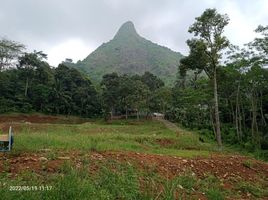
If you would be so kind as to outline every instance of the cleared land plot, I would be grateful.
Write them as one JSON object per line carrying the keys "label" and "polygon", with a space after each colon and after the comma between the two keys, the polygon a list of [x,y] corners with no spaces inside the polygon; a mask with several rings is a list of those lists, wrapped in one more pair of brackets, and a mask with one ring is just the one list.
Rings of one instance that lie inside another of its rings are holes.
{"label": "cleared land plot", "polygon": [[[42,120],[42,115],[38,115],[38,122],[21,121],[23,117],[19,116],[18,121],[14,115],[11,120],[1,120],[5,117],[0,115],[0,127],[3,131],[9,125],[15,126],[15,137],[14,150],[10,153],[0,155],[0,192],[3,198],[8,199],[63,199],[111,199],[259,199],[264,199],[268,197],[268,167],[267,163],[247,157],[224,152],[222,153],[217,152],[215,144],[210,142],[200,142],[197,134],[180,129],[180,133],[169,129],[162,122],[152,121],[120,120],[108,123],[101,121],[89,121],[77,124],[65,124],[70,118],[64,118],[64,124],[59,117],[44,116],[46,120]],[[52,186],[46,189],[34,191],[10,191],[11,186]],[[27,116],[28,119],[35,116]]]}

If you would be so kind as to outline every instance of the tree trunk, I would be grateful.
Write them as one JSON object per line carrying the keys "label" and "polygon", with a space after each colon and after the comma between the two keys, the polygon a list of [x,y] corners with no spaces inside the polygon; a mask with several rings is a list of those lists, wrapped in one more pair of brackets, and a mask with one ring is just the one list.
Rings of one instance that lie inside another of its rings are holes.
{"label": "tree trunk", "polygon": [[245,117],[246,119],[245,114],[245,109],[242,103],[242,109],[241,107],[242,113],[242,118],[243,130],[247,129],[246,128],[246,121]]}
{"label": "tree trunk", "polygon": [[231,120],[234,125],[235,123],[235,116],[234,107],[232,101],[230,100],[231,114]]}
{"label": "tree trunk", "polygon": [[126,106],[126,109],[125,118],[128,119],[128,108]]}
{"label": "tree trunk", "polygon": [[183,76],[181,82],[181,88],[184,89],[185,89],[186,81],[186,76]]}
{"label": "tree trunk", "polygon": [[220,122],[219,114],[218,99],[217,83],[216,70],[216,66],[214,69],[214,94],[215,110],[215,114],[216,130],[216,137],[219,149],[220,151],[222,148],[222,141],[221,137]]}
{"label": "tree trunk", "polygon": [[263,126],[267,126],[265,125],[267,124],[263,113],[263,95],[261,90],[261,94],[260,92],[261,95],[260,100],[260,109],[262,121]]}
{"label": "tree trunk", "polygon": [[4,66],[2,57],[0,60],[0,72],[1,72]]}
{"label": "tree trunk", "polygon": [[239,118],[238,122],[240,123],[238,123],[239,127],[240,141],[241,140],[243,139],[242,128],[242,122],[241,107],[239,103],[238,112],[238,118],[239,116],[238,120]]}
{"label": "tree trunk", "polygon": [[251,127],[253,143],[254,144],[258,147],[256,148],[260,148],[260,139],[258,130],[257,117],[257,105],[255,93],[253,90],[251,99],[252,109],[252,120]]}
{"label": "tree trunk", "polygon": [[239,99],[240,85],[240,81],[237,88],[236,100],[236,104],[235,117],[235,122],[237,135],[238,141],[241,141],[241,119],[240,112]]}
{"label": "tree trunk", "polygon": [[210,119],[213,130],[213,132],[216,139],[216,132],[215,125],[213,117],[213,111],[214,110],[210,109]]}
{"label": "tree trunk", "polygon": [[28,91],[28,87],[29,81],[28,76],[26,80],[25,93],[24,94],[26,98]]}
{"label": "tree trunk", "polygon": [[112,121],[113,119],[113,117],[114,107],[111,108],[110,117]]}
{"label": "tree trunk", "polygon": [[235,123],[237,138],[239,142],[240,140],[239,125],[238,118],[238,105],[236,101],[236,108],[235,119]]}

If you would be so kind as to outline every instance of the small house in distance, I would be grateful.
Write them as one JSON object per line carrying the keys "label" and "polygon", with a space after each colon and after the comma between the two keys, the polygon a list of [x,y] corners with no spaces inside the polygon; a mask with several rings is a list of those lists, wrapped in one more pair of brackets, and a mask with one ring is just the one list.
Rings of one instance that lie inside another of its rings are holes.
{"label": "small house in distance", "polygon": [[153,117],[162,118],[164,118],[164,114],[155,112],[154,114],[153,112]]}
{"label": "small house in distance", "polygon": [[64,62],[67,63],[72,63],[74,61],[72,59],[68,58],[66,58]]}

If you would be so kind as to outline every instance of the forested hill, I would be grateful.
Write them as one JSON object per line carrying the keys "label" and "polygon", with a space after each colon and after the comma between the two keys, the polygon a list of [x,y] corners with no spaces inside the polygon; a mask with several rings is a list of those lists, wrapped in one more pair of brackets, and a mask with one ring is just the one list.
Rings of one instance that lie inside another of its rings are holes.
{"label": "forested hill", "polygon": [[108,73],[116,72],[120,74],[138,74],[140,75],[147,71],[148,71],[161,78],[165,83],[170,84],[174,82],[176,78],[177,69],[181,58],[183,57],[182,54],[173,51],[167,48],[154,43],[140,36],[136,31],[133,23],[129,21],[122,25],[112,40],[103,44],[82,61],[78,61],[76,64],[66,63],[69,65],[89,74],[92,80],[99,81],[101,80],[102,76]]}

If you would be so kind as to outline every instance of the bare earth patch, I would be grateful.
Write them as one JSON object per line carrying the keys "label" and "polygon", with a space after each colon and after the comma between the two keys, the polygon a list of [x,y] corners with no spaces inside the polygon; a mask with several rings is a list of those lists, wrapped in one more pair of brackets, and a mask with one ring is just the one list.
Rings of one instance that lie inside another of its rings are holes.
{"label": "bare earth patch", "polygon": [[[92,161],[112,160],[116,160],[120,162],[125,162],[133,164],[143,169],[147,169],[152,168],[161,175],[171,178],[189,170],[195,173],[199,177],[203,177],[209,174],[215,175],[217,177],[223,179],[237,178],[243,180],[254,181],[260,178],[260,177],[268,179],[268,164],[264,162],[252,159],[249,160],[252,162],[252,167],[247,167],[244,163],[250,159],[248,157],[238,156],[239,155],[234,156],[214,154],[209,158],[198,158],[188,159],[172,156],[148,154],[129,152],[111,152],[91,152],[85,155]],[[47,161],[40,160],[41,157],[46,157],[47,153],[37,153],[29,154],[25,153],[16,155],[9,154],[11,155],[1,153],[0,162],[0,171],[6,170],[10,173],[14,174],[19,173],[24,170],[30,170],[36,172],[43,171],[44,163],[46,163],[46,170],[49,172],[56,172],[60,166],[64,163],[64,159],[57,159],[63,157],[71,158],[69,159],[75,164],[79,164],[81,161],[83,155],[78,152],[60,153],[57,157]]]}
{"label": "bare earth patch", "polygon": [[60,124],[64,123],[71,124],[78,124],[83,123],[88,121],[88,119],[84,119],[76,117],[70,117],[58,116],[44,115],[32,114],[34,115],[20,114],[18,115],[0,115],[0,123],[12,123],[16,122],[19,123],[43,123]]}
{"label": "bare earth patch", "polygon": [[157,143],[162,147],[169,147],[177,143],[174,141],[175,140],[164,138],[158,138],[160,139],[156,139],[156,143]]}

